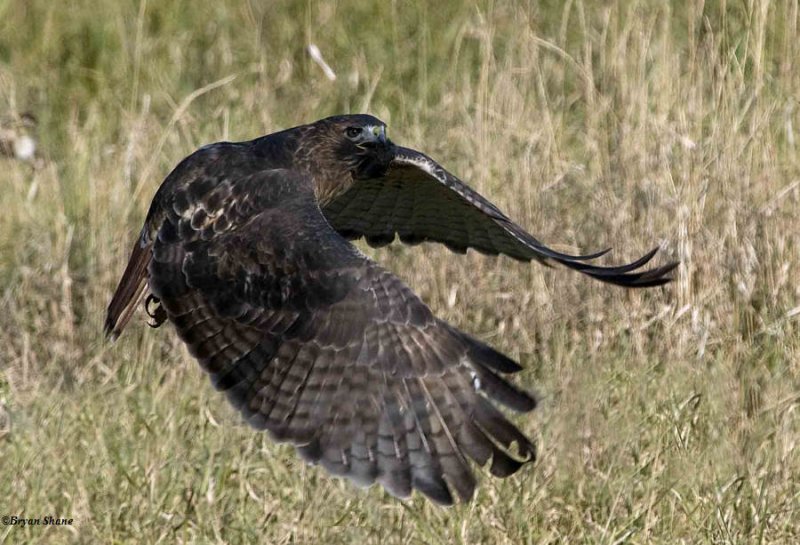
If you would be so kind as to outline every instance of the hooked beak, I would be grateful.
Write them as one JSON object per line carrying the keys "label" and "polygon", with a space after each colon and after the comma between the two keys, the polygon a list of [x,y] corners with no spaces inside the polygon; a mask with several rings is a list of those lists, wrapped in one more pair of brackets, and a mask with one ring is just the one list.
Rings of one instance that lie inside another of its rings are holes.
{"label": "hooked beak", "polygon": [[370,131],[371,137],[369,141],[374,144],[386,145],[387,141],[385,130],[385,127],[381,125],[370,127]]}

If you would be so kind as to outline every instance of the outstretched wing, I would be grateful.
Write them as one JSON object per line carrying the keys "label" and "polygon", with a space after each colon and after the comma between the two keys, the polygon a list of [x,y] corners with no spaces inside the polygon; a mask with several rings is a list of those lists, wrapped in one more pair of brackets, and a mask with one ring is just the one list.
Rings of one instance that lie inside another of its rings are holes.
{"label": "outstretched wing", "polygon": [[381,246],[392,242],[397,234],[403,243],[415,244],[426,241],[441,242],[453,251],[464,253],[468,247],[490,255],[504,254],[519,260],[547,262],[551,260],[605,282],[628,287],[645,287],[663,284],[671,280],[667,275],[678,265],[673,263],[645,271],[640,270],[656,253],[656,249],[630,264],[613,267],[596,266],[585,262],[604,255],[609,250],[587,255],[568,255],[548,248],[501,212],[498,208],[424,154],[408,148],[397,147],[395,156],[387,172],[380,178],[358,181],[348,190],[325,205],[323,211],[330,224],[343,236],[351,239],[364,237],[371,246]]}
{"label": "outstretched wing", "polygon": [[496,401],[517,411],[531,411],[535,406],[534,398],[505,381],[500,375],[521,370],[515,362],[433,316],[430,310],[400,280],[368,259],[330,228],[317,206],[310,179],[288,170],[269,170],[236,179],[202,180],[174,193],[163,202],[164,218],[153,244],[148,281],[189,350],[250,424],[269,431],[277,440],[293,443],[305,459],[365,486],[379,481],[391,494],[405,498],[415,488],[441,504],[453,503],[452,490],[464,501],[470,498],[476,485],[468,460],[483,465],[491,460],[490,472],[500,477],[510,475],[535,454],[533,444],[491,403]]}

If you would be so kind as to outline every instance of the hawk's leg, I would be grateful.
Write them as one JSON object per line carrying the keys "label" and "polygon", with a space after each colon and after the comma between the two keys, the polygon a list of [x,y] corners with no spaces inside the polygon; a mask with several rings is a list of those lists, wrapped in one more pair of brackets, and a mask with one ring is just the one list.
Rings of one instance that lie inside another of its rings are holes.
{"label": "hawk's leg", "polygon": [[[162,325],[167,319],[167,314],[161,304],[159,299],[151,294],[149,294],[145,301],[145,311],[152,320],[152,321],[147,324],[154,329]],[[151,309],[151,304],[155,307]]]}

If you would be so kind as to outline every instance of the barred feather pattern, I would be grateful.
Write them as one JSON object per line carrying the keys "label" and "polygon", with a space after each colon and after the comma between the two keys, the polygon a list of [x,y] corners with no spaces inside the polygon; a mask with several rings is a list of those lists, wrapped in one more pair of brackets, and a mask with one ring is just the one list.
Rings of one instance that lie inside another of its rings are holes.
{"label": "barred feather pattern", "polygon": [[303,458],[364,487],[379,482],[394,496],[408,497],[415,488],[441,505],[471,498],[476,485],[469,459],[481,465],[491,462],[491,473],[505,477],[534,457],[534,446],[491,402],[498,402],[520,412],[534,409],[535,398],[505,381],[500,375],[521,369],[516,363],[442,321],[395,276],[368,259],[332,230],[315,203],[312,183],[306,176],[277,168],[210,184],[202,175],[163,203],[164,221],[156,233],[148,283],[195,359],[251,425],[268,431],[276,440],[293,443]]}

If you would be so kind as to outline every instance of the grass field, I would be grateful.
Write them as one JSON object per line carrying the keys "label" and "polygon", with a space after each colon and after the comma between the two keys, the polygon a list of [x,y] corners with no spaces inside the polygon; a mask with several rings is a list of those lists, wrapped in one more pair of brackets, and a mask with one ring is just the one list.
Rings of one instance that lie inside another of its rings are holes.
{"label": "grass field", "polygon": [[[39,165],[0,159],[0,515],[73,517],[70,527],[0,526],[0,543],[596,543],[791,543],[800,541],[800,44],[799,1],[698,1],[434,2],[197,2],[0,0],[0,117],[30,110],[38,119]],[[247,428],[213,389],[168,326],[151,331],[141,312],[116,345],[102,341],[104,311],[155,189],[177,161],[205,142],[246,139],[336,113],[371,112],[388,123],[393,140],[426,151],[490,198],[538,237],[562,250],[616,249],[605,262],[629,260],[660,243],[662,260],[681,259],[675,282],[662,289],[628,292],[564,271],[476,255],[455,256],[442,247],[393,247],[369,253],[408,282],[440,316],[507,353],[527,367],[518,380],[541,394],[540,409],[516,422],[539,443],[539,461],[505,482],[484,476],[472,504],[437,509],[418,496],[403,504],[375,487],[364,492],[302,464],[290,450]],[[305,51],[314,42],[339,77],[331,82]]]}

